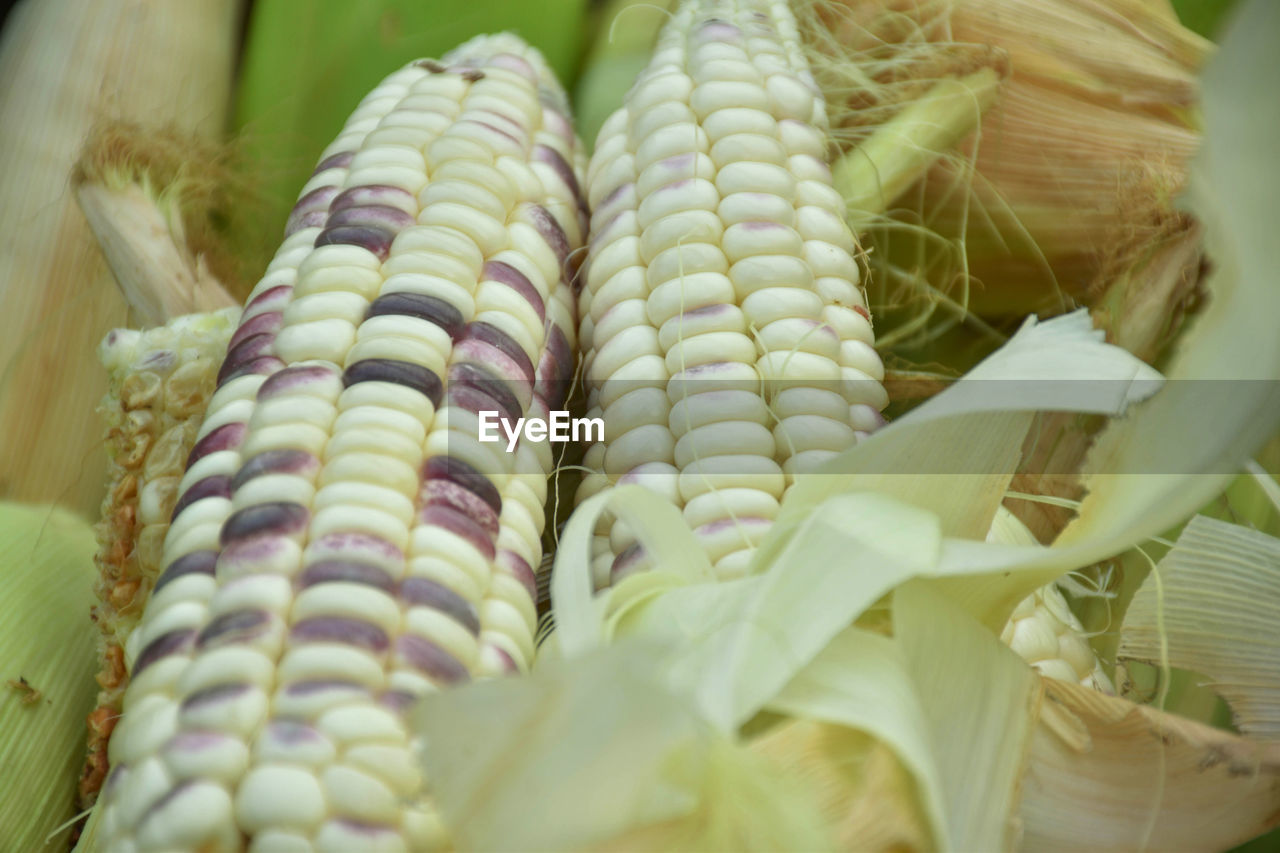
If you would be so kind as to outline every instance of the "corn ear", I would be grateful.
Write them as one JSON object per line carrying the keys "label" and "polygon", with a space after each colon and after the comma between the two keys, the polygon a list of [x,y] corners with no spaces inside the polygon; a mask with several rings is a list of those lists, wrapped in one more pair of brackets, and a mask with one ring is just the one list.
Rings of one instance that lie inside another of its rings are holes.
{"label": "corn ear", "polygon": [[424,694],[472,679],[527,668],[536,625],[534,567],[539,565],[550,447],[526,444],[510,454],[479,442],[477,413],[496,408],[512,419],[559,408],[573,366],[572,255],[586,228],[577,188],[582,163],[562,92],[541,56],[514,35],[475,38],[438,61],[417,61],[391,75],[363,100],[301,193],[279,251],[245,304],[178,487],[175,509],[160,549],[162,572],[140,623],[123,645],[131,679],[109,747],[112,768],[96,808],[99,842],[110,848],[274,849],[307,845],[322,849],[425,849],[446,842],[416,763],[403,712]]}
{"label": "corn ear", "polygon": [[83,757],[83,719],[93,703],[94,639],[85,622],[92,600],[94,535],[90,523],[68,511],[54,506],[0,503],[0,565],[3,575],[5,616],[0,623],[0,766],[6,781],[0,803],[0,821],[5,849],[19,851],[51,850],[66,844],[74,798],[74,779]]}
{"label": "corn ear", "polygon": [[[591,472],[577,492],[579,502],[617,483],[650,487],[680,509],[720,577],[743,575],[794,477],[815,470],[882,422],[883,375],[854,257],[857,247],[827,166],[826,107],[806,63],[791,12],[784,2],[690,2],[682,5],[662,31],[650,64],[600,132],[587,174],[592,230],[579,306],[589,413],[603,418],[605,435],[583,458]],[[624,525],[603,520],[596,539],[595,582],[599,588],[646,564],[647,558]]]}
{"label": "corn ear", "polygon": [[[1082,625],[1055,584],[1051,583],[1035,591],[1017,605],[1001,633],[1001,639],[1043,676],[1069,681],[1109,693],[1115,693],[1112,684],[1091,646]],[[988,542],[1022,545],[1038,545],[1035,535],[1010,510],[1000,506],[987,537]]]}

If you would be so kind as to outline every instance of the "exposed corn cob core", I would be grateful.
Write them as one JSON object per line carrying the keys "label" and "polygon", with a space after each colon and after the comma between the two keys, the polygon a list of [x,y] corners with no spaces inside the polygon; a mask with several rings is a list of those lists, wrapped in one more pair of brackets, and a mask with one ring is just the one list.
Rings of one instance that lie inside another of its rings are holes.
{"label": "exposed corn cob core", "polygon": [[89,717],[89,755],[79,793],[84,806],[91,804],[107,772],[107,741],[116,720],[127,679],[124,644],[142,616],[143,607],[160,572],[163,544],[177,498],[185,462],[216,383],[218,368],[236,323],[237,310],[227,309],[216,313],[181,316],[164,326],[146,331],[115,330],[103,341],[99,356],[109,375],[109,392],[100,407],[107,428],[106,441],[110,465],[108,491],[96,530],[99,547],[95,559],[99,570],[94,617],[102,636],[99,705]]}
{"label": "exposed corn cob core", "polygon": [[[698,0],[683,4],[660,34],[653,60],[601,131],[588,171],[591,238],[579,308],[591,416],[604,417],[605,440],[589,449],[583,463],[594,470],[578,490],[579,501],[614,483],[640,483],[676,503],[721,577],[743,573],[794,475],[815,470],[878,425],[888,397],[853,254],[856,247],[828,169],[825,103],[808,70],[791,12],[785,2]],[[597,531],[594,571],[598,587],[645,563],[626,527],[606,520]]]}
{"label": "exposed corn cob core", "polygon": [[577,177],[582,163],[562,93],[540,55],[512,35],[475,38],[438,62],[419,61],[390,76],[362,102],[301,193],[281,248],[246,304],[184,476],[163,550],[164,568],[141,624],[128,641],[133,676],[110,748],[112,770],[104,787],[98,831],[107,851],[426,849],[442,842],[402,713],[418,696],[476,675],[523,668],[532,652],[535,582],[550,454],[479,442],[477,412],[493,409],[512,419],[556,405],[575,364],[570,255],[586,230]]}
{"label": "exposed corn cob core", "polygon": [[[1114,693],[1114,687],[1089,643],[1083,627],[1054,582],[1050,583],[1023,599],[1012,613],[1001,634],[1002,641],[1044,676],[1077,683],[1110,694]],[[1005,544],[1036,545],[1038,541],[1030,529],[1012,512],[1001,505],[998,510],[987,536],[987,541]]]}

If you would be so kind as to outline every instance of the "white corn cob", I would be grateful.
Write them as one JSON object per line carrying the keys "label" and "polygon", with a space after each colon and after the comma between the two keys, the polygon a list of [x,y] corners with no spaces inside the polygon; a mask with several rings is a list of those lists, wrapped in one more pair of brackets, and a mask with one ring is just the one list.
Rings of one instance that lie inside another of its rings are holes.
{"label": "white corn cob", "polygon": [[[655,54],[617,111],[603,125],[587,172],[592,235],[579,306],[591,415],[605,418],[605,441],[589,449],[583,463],[593,470],[578,492],[579,501],[614,483],[640,482],[678,505],[721,577],[743,573],[794,474],[815,470],[878,425],[888,398],[853,255],[855,244],[828,170],[825,103],[809,72],[787,3],[762,0],[693,0],[682,5],[661,33]],[[594,576],[598,587],[643,564],[644,557],[623,525],[605,521],[597,532]]]}
{"label": "white corn cob", "polygon": [[110,747],[112,768],[99,803],[98,839],[106,851],[423,849],[441,841],[401,712],[420,695],[477,675],[527,666],[534,632],[533,567],[540,565],[541,504],[550,455],[523,448],[513,455],[478,441],[476,410],[495,409],[512,418],[556,406],[573,368],[574,321],[567,260],[586,230],[577,177],[582,162],[561,91],[539,54],[512,35],[476,38],[439,61],[419,61],[391,75],[361,103],[301,194],[280,250],[246,303],[181,485],[155,592],[126,649],[133,676]]}
{"label": "white corn cob", "polygon": [[145,331],[122,329],[111,332],[100,347],[100,358],[109,376],[110,390],[99,409],[106,421],[110,476],[97,533],[99,546],[95,559],[99,572],[94,619],[102,635],[98,706],[89,716],[89,755],[81,782],[81,805],[90,806],[106,775],[107,744],[127,682],[123,650],[127,638],[136,626],[160,570],[163,544],[188,454],[216,381],[217,369],[237,320],[235,308],[214,313],[179,316],[165,325]]}
{"label": "white corn cob", "polygon": [[[1000,634],[1002,641],[1044,676],[1077,683],[1107,693],[1114,693],[1114,687],[1089,643],[1082,625],[1055,584],[1051,582],[1020,601]],[[1038,543],[1033,533],[1018,517],[1002,506],[998,510],[987,537],[988,541],[1007,544],[1034,545]]]}

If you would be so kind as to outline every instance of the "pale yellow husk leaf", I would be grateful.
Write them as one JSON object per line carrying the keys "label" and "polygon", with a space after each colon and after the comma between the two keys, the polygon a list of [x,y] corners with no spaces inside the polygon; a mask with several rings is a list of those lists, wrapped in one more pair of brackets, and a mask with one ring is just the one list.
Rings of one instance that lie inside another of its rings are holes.
{"label": "pale yellow husk leaf", "polygon": [[1182,668],[1207,676],[1212,687],[1230,704],[1239,731],[1256,739],[1280,742],[1280,630],[1276,630],[1280,609],[1280,540],[1257,531],[1198,515],[1185,527],[1176,544],[1147,577],[1125,612],[1117,658]]}
{"label": "pale yellow husk leaf", "polygon": [[58,500],[88,515],[96,514],[103,490],[105,460],[96,419],[85,416],[85,401],[100,399],[107,385],[93,358],[96,345],[110,328],[127,324],[127,310],[68,183],[91,128],[101,121],[121,120],[155,126],[172,124],[186,132],[216,139],[223,130],[230,93],[240,2],[236,0],[186,0],[175,2],[40,0],[18,4],[6,21],[0,45],[0,217],[0,279],[5,289],[5,332],[0,339],[0,431],[7,437],[0,455],[0,495],[27,500]]}

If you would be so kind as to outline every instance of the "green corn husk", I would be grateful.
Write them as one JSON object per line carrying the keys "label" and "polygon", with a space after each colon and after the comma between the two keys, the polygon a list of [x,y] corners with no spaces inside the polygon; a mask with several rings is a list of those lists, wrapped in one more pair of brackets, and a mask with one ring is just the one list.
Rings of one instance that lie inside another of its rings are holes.
{"label": "green corn husk", "polygon": [[93,553],[96,545],[92,526],[76,514],[54,506],[0,502],[0,581],[4,588],[0,634],[0,769],[6,793],[0,798],[0,825],[4,849],[15,851],[56,850],[67,842],[77,774],[83,758],[83,719],[93,705],[96,649],[88,618],[93,599]]}

